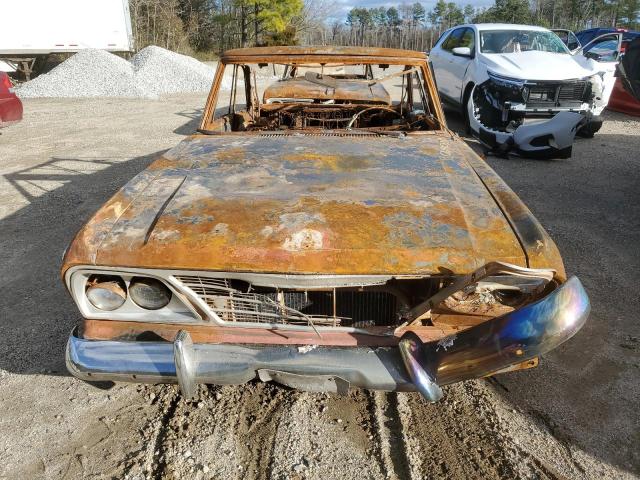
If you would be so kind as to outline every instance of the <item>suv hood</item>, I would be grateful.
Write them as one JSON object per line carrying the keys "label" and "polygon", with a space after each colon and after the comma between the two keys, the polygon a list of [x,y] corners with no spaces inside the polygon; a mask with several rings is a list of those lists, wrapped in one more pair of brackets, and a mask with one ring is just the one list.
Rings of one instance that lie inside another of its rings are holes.
{"label": "suv hood", "polygon": [[488,70],[507,77],[533,81],[538,80],[565,80],[585,78],[595,74],[599,71],[596,63],[581,55],[560,54],[556,53],[536,51],[528,51],[517,53],[495,54],[480,54],[480,59],[486,66]]}
{"label": "suv hood", "polygon": [[65,266],[94,264],[110,266],[258,272],[348,274],[411,274],[469,272],[493,260],[526,266],[523,250],[497,204],[464,157],[475,155],[461,140],[443,133],[409,136],[402,138],[372,135],[287,135],[283,134],[191,136],[151,165],[114,196],[81,231],[67,253]]}

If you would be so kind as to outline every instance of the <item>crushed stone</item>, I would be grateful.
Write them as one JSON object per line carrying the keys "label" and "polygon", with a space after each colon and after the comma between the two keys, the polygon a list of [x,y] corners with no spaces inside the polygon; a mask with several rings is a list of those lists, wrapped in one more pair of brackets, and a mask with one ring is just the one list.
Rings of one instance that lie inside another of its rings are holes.
{"label": "crushed stone", "polygon": [[[82,50],[57,66],[49,72],[21,85],[16,91],[21,98],[46,97],[131,97],[154,98],[167,94],[207,92],[211,87],[215,72],[213,68],[193,58],[155,46],[150,46],[141,50],[129,61],[106,51],[97,49]],[[229,80],[224,79],[221,90],[230,90]]]}

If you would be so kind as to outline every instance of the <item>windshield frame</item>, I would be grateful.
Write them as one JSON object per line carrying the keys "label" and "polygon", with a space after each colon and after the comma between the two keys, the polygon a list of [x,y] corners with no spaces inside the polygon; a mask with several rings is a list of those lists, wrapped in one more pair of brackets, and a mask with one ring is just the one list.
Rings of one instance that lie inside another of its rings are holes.
{"label": "windshield frame", "polygon": [[[478,48],[481,53],[487,55],[505,54],[514,53],[519,53],[533,51],[558,54],[566,54],[571,55],[571,52],[561,39],[553,32],[549,30],[525,29],[493,29],[489,30],[479,30],[479,37]],[[552,38],[557,39],[557,43],[561,46],[562,51],[555,51],[555,52],[543,50],[524,50],[521,52],[487,52],[484,48],[484,40],[483,35],[492,33],[512,33],[512,35],[527,33],[543,34],[552,36]]]}
{"label": "windshield frame", "polygon": [[[283,65],[288,64],[302,67],[311,66],[315,67],[319,64],[327,66],[332,64],[373,66],[394,65],[417,69],[421,78],[419,85],[419,96],[425,98],[429,106],[428,112],[443,131],[447,129],[444,114],[431,72],[426,61],[426,56],[419,57],[416,51],[416,57],[411,56],[384,56],[376,55],[376,49],[369,49],[374,54],[364,55],[306,55],[302,54],[286,55],[274,52],[268,52],[266,48],[262,48],[263,55],[240,55],[252,49],[240,49],[233,51],[233,55],[226,54],[220,59],[198,132],[210,134],[214,128],[216,108],[222,84],[222,78],[226,67],[272,63]],[[369,53],[368,49],[363,49],[363,53]],[[363,84],[368,81],[363,79]]]}

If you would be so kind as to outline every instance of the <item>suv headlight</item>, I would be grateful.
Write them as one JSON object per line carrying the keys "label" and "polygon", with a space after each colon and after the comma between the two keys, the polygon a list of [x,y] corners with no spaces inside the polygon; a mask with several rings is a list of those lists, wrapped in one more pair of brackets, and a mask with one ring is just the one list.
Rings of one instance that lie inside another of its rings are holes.
{"label": "suv headlight", "polygon": [[526,82],[525,80],[504,76],[495,73],[487,70],[488,77],[496,84],[508,87],[515,87],[522,88]]}

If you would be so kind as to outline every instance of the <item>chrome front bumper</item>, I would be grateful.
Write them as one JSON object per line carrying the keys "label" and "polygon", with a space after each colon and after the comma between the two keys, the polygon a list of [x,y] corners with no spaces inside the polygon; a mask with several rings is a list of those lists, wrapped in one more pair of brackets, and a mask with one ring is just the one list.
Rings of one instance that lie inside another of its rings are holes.
{"label": "chrome front bumper", "polygon": [[186,331],[181,330],[173,342],[100,341],[81,339],[73,332],[67,344],[66,361],[68,369],[74,376],[87,381],[129,381],[145,383],[179,383],[186,397],[193,395],[197,383],[216,384],[243,384],[257,377],[265,381],[274,380],[292,387],[310,391],[332,391],[340,393],[352,386],[384,391],[403,390],[416,390],[405,369],[398,349],[385,347],[374,348],[366,347],[342,348],[325,347],[261,346],[226,344],[194,344]]}
{"label": "chrome front bumper", "polygon": [[424,343],[411,332],[401,338],[399,348],[262,346],[226,344],[194,344],[186,331],[180,331],[174,342],[108,341],[81,339],[74,331],[69,339],[66,354],[67,367],[74,376],[87,381],[117,380],[149,383],[179,383],[185,397],[193,396],[197,384],[241,384],[257,378],[309,391],[328,391],[344,393],[352,386],[376,390],[393,391],[419,390],[429,401],[437,401],[442,395],[440,386],[490,374],[546,353],[572,337],[586,321],[590,308],[588,297],[580,281],[575,276],[542,299],[501,317],[493,319],[436,342]]}

